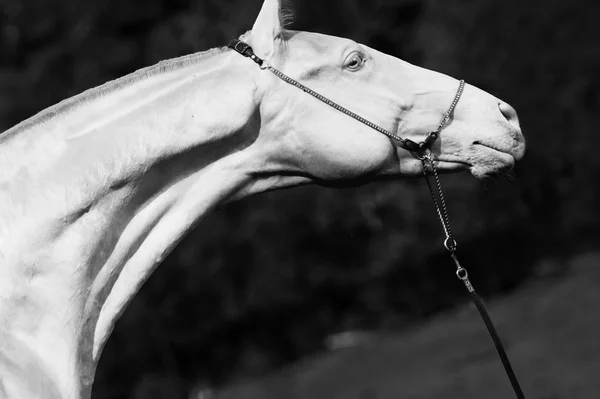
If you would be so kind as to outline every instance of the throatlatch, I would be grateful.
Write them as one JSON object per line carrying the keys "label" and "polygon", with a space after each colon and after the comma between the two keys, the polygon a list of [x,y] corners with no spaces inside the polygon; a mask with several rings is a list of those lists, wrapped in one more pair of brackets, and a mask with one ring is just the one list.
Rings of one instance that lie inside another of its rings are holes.
{"label": "throatlatch", "polygon": [[[250,45],[242,41],[235,39],[227,46],[242,55],[251,59],[262,69],[267,69],[285,82],[295,86],[333,108],[351,117],[394,140],[398,146],[412,153],[422,162],[424,176],[437,213],[446,236],[444,244],[457,268],[456,275],[465,285],[487,328],[516,395],[518,399],[525,399],[525,398],[498,334],[487,312],[481,299],[476,292],[468,277],[468,271],[461,266],[456,255],[457,243],[452,234],[446,205],[439,177],[436,169],[434,156],[431,149],[445,125],[449,121],[456,106],[462,95],[465,84],[464,80],[460,80],[456,94],[449,108],[442,118],[436,130],[429,133],[425,139],[418,143],[408,139],[404,139],[371,122],[357,114],[336,103],[289,77],[267,63],[256,55]],[[429,179],[429,171],[434,177],[436,184],[435,189]]]}

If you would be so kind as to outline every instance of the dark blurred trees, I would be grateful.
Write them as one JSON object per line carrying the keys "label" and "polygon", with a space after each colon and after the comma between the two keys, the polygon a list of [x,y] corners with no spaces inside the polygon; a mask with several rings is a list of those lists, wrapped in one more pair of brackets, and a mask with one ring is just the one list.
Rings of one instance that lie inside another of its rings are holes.
{"label": "dark blurred trees", "polygon": [[[454,279],[453,266],[440,249],[441,231],[422,181],[407,181],[339,191],[312,187],[267,194],[230,205],[210,217],[174,251],[143,289],[119,323],[99,365],[95,398],[173,397],[184,397],[193,383],[220,384],[243,375],[260,373],[323,348],[326,335],[349,329],[397,328],[464,300],[462,288]],[[444,177],[451,216],[463,263],[468,267],[480,290],[489,295],[509,290],[536,272],[540,260],[562,256],[598,242],[600,216],[598,179],[600,138],[595,120],[600,110],[600,56],[594,18],[600,14],[598,2],[533,1],[391,0],[328,2],[296,0],[297,18],[293,28],[346,36],[417,64],[458,76],[510,102],[519,112],[529,151],[509,183],[482,184],[466,175]],[[121,0],[76,1],[72,0],[0,0],[0,131],[61,99],[163,59],[218,46],[251,28],[261,1]]]}

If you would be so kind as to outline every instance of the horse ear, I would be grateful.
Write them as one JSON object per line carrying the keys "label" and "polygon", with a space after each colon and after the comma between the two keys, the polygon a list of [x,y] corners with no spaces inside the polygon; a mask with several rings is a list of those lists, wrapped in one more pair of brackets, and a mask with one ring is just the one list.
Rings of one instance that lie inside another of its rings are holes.
{"label": "horse ear", "polygon": [[283,29],[283,19],[281,11],[281,0],[264,0],[262,7],[252,29],[250,42],[256,54],[267,61],[275,54],[277,43],[281,40]]}

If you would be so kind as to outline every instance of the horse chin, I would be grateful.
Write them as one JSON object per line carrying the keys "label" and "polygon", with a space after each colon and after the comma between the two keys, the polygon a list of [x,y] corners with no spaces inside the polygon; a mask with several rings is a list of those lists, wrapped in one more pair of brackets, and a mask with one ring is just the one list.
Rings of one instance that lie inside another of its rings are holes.
{"label": "horse chin", "polygon": [[502,157],[491,159],[486,159],[485,162],[477,163],[473,165],[469,168],[472,175],[480,180],[506,177],[510,177],[514,168],[515,160],[510,154],[503,153]]}
{"label": "horse chin", "polygon": [[503,166],[497,167],[492,168],[475,166],[470,168],[471,175],[480,180],[497,180],[510,179],[514,176],[513,173],[513,166],[507,165]]}
{"label": "horse chin", "polygon": [[482,143],[475,143],[468,155],[470,163],[469,171],[475,177],[481,180],[491,178],[511,176],[516,160],[522,152],[518,146],[510,147],[507,148],[481,144]]}

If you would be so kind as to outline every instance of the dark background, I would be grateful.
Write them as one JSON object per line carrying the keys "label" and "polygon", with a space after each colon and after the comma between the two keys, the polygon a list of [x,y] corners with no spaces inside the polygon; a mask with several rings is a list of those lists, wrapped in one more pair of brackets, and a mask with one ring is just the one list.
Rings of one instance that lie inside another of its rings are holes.
{"label": "dark background", "polygon": [[[423,181],[380,183],[343,191],[310,187],[266,194],[229,205],[211,216],[175,250],[144,287],[116,327],[100,363],[93,398],[185,398],[197,384],[217,388],[242,378],[262,375],[306,356],[324,351],[327,336],[344,331],[398,331],[467,299],[441,246],[442,234]],[[297,16],[292,28],[348,37],[413,63],[459,77],[509,102],[518,110],[528,147],[525,159],[516,167],[514,179],[481,183],[466,174],[445,176],[443,181],[461,256],[480,292],[487,298],[503,295],[544,274],[559,273],[565,258],[599,247],[600,225],[600,133],[597,126],[600,115],[600,48],[597,28],[600,6],[598,1],[391,0],[293,1]],[[0,0],[0,131],[65,98],[161,60],[222,45],[250,29],[260,8],[260,0]]]}

